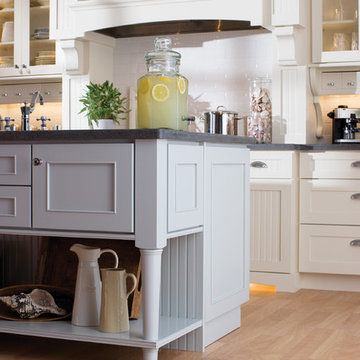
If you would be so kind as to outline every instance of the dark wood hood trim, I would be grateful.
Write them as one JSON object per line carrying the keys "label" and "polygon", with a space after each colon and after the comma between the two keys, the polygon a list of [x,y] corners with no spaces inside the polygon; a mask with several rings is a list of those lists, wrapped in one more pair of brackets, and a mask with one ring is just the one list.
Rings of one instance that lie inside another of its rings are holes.
{"label": "dark wood hood trim", "polygon": [[242,30],[249,30],[264,29],[260,26],[251,26],[250,21],[215,20],[185,20],[183,21],[175,21],[155,22],[127,25],[97,30],[96,32],[116,38],[138,37],[143,36],[165,35],[176,34],[182,34],[206,32],[216,32]]}

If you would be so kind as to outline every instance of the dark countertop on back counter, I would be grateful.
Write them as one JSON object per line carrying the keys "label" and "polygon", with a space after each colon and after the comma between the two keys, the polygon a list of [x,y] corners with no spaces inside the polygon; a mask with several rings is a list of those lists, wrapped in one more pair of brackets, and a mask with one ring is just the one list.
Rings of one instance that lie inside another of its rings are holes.
{"label": "dark countertop on back counter", "polygon": [[251,144],[256,144],[253,138],[242,136],[226,136],[217,134],[199,133],[173,130],[163,129],[133,129],[129,130],[125,129],[123,130],[72,130],[40,131],[0,131],[0,144],[5,143],[95,143],[105,143],[132,142],[136,140],[157,139],[162,139],[203,142],[246,145]]}
{"label": "dark countertop on back counter", "polygon": [[348,143],[350,144],[293,144],[253,144],[246,146],[251,150],[275,150],[273,151],[280,150],[289,150],[312,151],[328,151],[351,150],[360,150],[360,143],[352,143],[354,144]]}

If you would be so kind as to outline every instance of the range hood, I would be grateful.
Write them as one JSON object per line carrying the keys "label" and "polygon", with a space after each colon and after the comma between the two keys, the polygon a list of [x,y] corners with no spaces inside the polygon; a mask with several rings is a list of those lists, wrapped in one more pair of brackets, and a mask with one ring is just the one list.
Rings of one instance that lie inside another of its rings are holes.
{"label": "range hood", "polygon": [[98,30],[96,32],[116,38],[122,38],[142,36],[166,35],[175,34],[184,34],[206,32],[217,32],[241,30],[251,30],[262,29],[262,26],[252,26],[250,21],[213,20],[183,20],[181,21],[172,21],[154,22],[121,26]]}
{"label": "range hood", "polygon": [[75,0],[69,1],[53,0],[53,9],[57,10],[52,12],[53,19],[51,23],[51,38],[59,40],[75,39],[84,37],[87,32],[97,32],[117,38],[122,37],[200,32],[258,29],[260,27],[269,27],[271,20],[271,2],[267,0],[217,0],[92,0]]}

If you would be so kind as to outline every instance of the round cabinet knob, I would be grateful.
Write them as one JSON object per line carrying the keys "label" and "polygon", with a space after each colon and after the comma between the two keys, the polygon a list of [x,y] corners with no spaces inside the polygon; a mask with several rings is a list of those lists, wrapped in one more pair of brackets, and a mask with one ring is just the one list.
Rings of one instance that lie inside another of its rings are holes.
{"label": "round cabinet knob", "polygon": [[34,158],[33,162],[34,164],[34,166],[39,166],[43,164],[43,160],[38,158]]}

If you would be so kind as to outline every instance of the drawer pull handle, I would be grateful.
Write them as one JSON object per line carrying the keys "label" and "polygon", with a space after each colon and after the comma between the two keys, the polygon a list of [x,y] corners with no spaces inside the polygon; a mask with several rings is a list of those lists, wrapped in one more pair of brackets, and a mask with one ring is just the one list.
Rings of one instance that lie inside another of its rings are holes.
{"label": "drawer pull handle", "polygon": [[351,167],[360,167],[360,161],[355,161],[351,163]]}
{"label": "drawer pull handle", "polygon": [[360,193],[354,193],[356,194],[352,194],[351,197],[352,200],[360,200]]}
{"label": "drawer pull handle", "polygon": [[268,167],[266,163],[261,161],[255,161],[251,162],[250,166],[256,168],[266,168]]}
{"label": "drawer pull handle", "polygon": [[357,239],[353,240],[350,242],[350,246],[360,246],[360,239]]}
{"label": "drawer pull handle", "polygon": [[33,162],[34,164],[34,166],[39,166],[43,164],[43,160],[38,158],[34,158]]}

